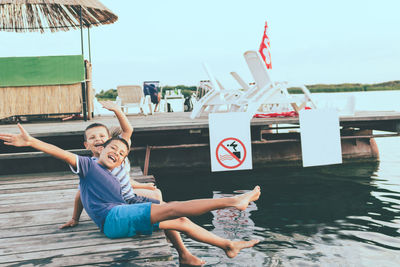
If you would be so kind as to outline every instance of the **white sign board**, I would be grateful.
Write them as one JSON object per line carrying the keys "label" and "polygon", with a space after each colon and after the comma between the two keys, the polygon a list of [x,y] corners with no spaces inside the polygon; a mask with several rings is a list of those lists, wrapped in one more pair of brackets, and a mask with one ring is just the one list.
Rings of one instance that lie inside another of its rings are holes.
{"label": "white sign board", "polygon": [[252,156],[251,145],[250,120],[247,114],[242,112],[235,112],[231,113],[209,113],[209,130],[210,144],[211,166],[212,172],[221,171],[230,171],[237,170],[252,169]]}
{"label": "white sign board", "polygon": [[336,110],[331,110],[318,109],[314,110],[302,110],[299,114],[300,130],[303,167],[337,164],[343,163],[342,162],[341,141],[340,136],[339,116]]}

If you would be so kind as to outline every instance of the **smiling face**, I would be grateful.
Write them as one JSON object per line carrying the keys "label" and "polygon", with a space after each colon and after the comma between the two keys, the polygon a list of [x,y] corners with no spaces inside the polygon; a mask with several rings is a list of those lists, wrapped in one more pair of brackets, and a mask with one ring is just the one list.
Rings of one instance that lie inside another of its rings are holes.
{"label": "smiling face", "polygon": [[121,165],[125,159],[125,158],[128,154],[128,149],[126,144],[119,140],[111,140],[111,142],[104,147],[100,154],[99,158],[98,163],[102,165],[108,169],[111,170]]}
{"label": "smiling face", "polygon": [[98,158],[103,148],[102,146],[109,138],[110,137],[108,131],[105,127],[101,126],[97,126],[99,127],[94,127],[86,130],[85,132],[86,140],[84,143],[85,148],[92,151],[93,155],[93,156]]}

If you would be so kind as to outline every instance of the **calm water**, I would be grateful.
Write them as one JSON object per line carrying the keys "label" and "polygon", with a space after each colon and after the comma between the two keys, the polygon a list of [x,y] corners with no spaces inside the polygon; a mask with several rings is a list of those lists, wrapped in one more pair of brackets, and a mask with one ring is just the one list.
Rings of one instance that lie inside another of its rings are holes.
{"label": "calm water", "polygon": [[364,163],[312,168],[268,168],[261,171],[254,171],[207,174],[157,174],[159,186],[163,191],[166,200],[182,200],[196,198],[228,196],[234,194],[236,190],[246,190],[257,184],[262,187],[262,197],[244,213],[233,210],[223,210],[191,219],[221,237],[232,239],[251,239],[255,238],[263,240],[257,247],[245,250],[234,259],[229,259],[218,249],[185,238],[186,244],[194,254],[203,258],[212,266],[390,266],[399,266],[400,257],[400,137],[377,139],[381,154],[380,163]]}
{"label": "calm water", "polygon": [[[228,259],[221,250],[184,238],[185,243],[194,254],[206,260],[209,266],[400,266],[400,137],[376,138],[381,156],[380,161],[376,163],[364,163],[306,168],[295,167],[291,168],[267,168],[257,171],[231,172],[210,174],[207,170],[203,173],[157,173],[158,184],[163,191],[165,200],[183,200],[195,198],[214,198],[233,195],[239,191],[249,189],[258,184],[262,187],[262,197],[246,211],[222,210],[191,219],[216,234],[229,239],[260,239],[261,243],[253,248],[244,250],[234,259]],[[357,93],[357,109],[368,110],[378,109],[383,110],[398,110],[400,96],[399,92]],[[318,96],[323,99],[329,96]]]}

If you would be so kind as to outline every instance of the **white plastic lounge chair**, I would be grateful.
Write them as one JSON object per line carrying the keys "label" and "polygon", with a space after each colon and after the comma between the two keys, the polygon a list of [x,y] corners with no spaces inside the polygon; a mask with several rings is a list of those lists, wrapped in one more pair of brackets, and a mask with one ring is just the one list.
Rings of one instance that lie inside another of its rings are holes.
{"label": "white plastic lounge chair", "polygon": [[[309,101],[313,109],[317,107],[312,100],[309,90],[303,85],[295,86],[301,88],[304,94],[304,99],[302,100],[300,105],[297,104],[298,98],[294,97],[288,93],[287,89],[290,85],[286,82],[281,83],[273,82],[269,75],[267,68],[259,52],[251,50],[244,53],[244,57],[256,84],[254,87],[249,89],[244,96],[250,99],[251,107],[249,105],[248,111],[252,110],[255,114],[257,110],[266,105],[286,108],[290,104],[296,112],[304,108]],[[259,96],[257,98],[251,97],[255,90]]]}
{"label": "white plastic lounge chair", "polygon": [[123,86],[117,86],[117,90],[118,94],[117,101],[121,107],[124,113],[128,113],[128,109],[131,108],[139,108],[140,112],[146,114],[148,113],[143,111],[143,107],[146,101],[144,96],[142,87],[139,85],[125,85]]}
{"label": "white plastic lounge chair", "polygon": [[[248,86],[240,77],[237,73],[230,73],[240,85],[246,89],[244,93],[235,103],[231,105],[230,111],[247,112],[250,118],[257,112],[261,106],[267,103],[274,103],[283,102],[280,100],[278,101],[277,97],[284,92],[283,87],[278,84],[274,84],[271,80],[266,70],[266,67],[261,57],[258,52],[254,53],[251,51],[247,51],[244,55],[247,63],[250,69],[252,75],[255,81],[255,86]],[[271,99],[275,99],[272,102]]]}
{"label": "white plastic lounge chair", "polygon": [[[216,78],[210,72],[206,65],[204,67],[210,79],[210,83],[213,89],[208,92],[194,107],[191,116],[192,119],[199,117],[202,112],[217,112],[221,111],[234,112],[246,112],[251,119],[259,110],[262,112],[276,112],[289,111],[290,105],[297,112],[305,107],[309,101],[312,107],[317,108],[312,100],[308,89],[304,85],[296,86],[301,88],[304,94],[304,99],[300,100],[287,92],[288,83],[282,83],[272,82],[265,64],[260,54],[256,51],[248,51],[243,54],[255,82],[254,86],[248,86],[238,74],[234,72],[230,73],[245,91],[233,90],[225,90]],[[296,104],[301,101],[300,105]]]}
{"label": "white plastic lounge chair", "polygon": [[209,69],[206,64],[203,64],[205,70],[209,78],[212,89],[207,92],[194,106],[191,115],[192,119],[199,117],[203,113],[212,113],[222,111],[227,111],[230,109],[230,105],[236,102],[237,99],[241,96],[242,92],[238,90],[226,90],[222,85],[211,73]]}
{"label": "white plastic lounge chair", "polygon": [[230,73],[233,77],[239,84],[243,89],[244,90],[246,91],[250,89],[249,85],[245,82],[244,81],[236,72],[230,72]]}

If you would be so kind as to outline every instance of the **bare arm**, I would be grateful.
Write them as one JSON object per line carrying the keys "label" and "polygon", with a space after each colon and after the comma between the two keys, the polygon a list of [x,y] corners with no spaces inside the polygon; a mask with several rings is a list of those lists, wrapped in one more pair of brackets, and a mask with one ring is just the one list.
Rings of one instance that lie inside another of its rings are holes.
{"label": "bare arm", "polygon": [[78,225],[81,214],[83,210],[83,207],[80,196],[80,190],[78,190],[75,197],[73,214],[72,219],[60,227],[60,229],[62,229],[68,227],[73,227],[77,225]]}
{"label": "bare arm", "polygon": [[5,145],[10,145],[18,147],[29,146],[36,149],[55,157],[64,161],[76,169],[77,164],[76,155],[70,152],[64,150],[58,147],[48,143],[46,143],[29,135],[29,133],[19,124],[18,124],[21,134],[0,134],[0,139],[3,140]]}
{"label": "bare arm", "polygon": [[153,184],[155,183],[141,183],[131,179],[130,181],[132,188],[137,189],[142,189],[155,190],[158,188]]}
{"label": "bare arm", "polygon": [[128,141],[130,144],[130,139],[133,132],[133,129],[129,121],[126,116],[122,111],[120,106],[117,104],[111,101],[99,101],[100,104],[105,108],[115,113],[116,116],[119,122],[120,126],[122,130],[121,137]]}

